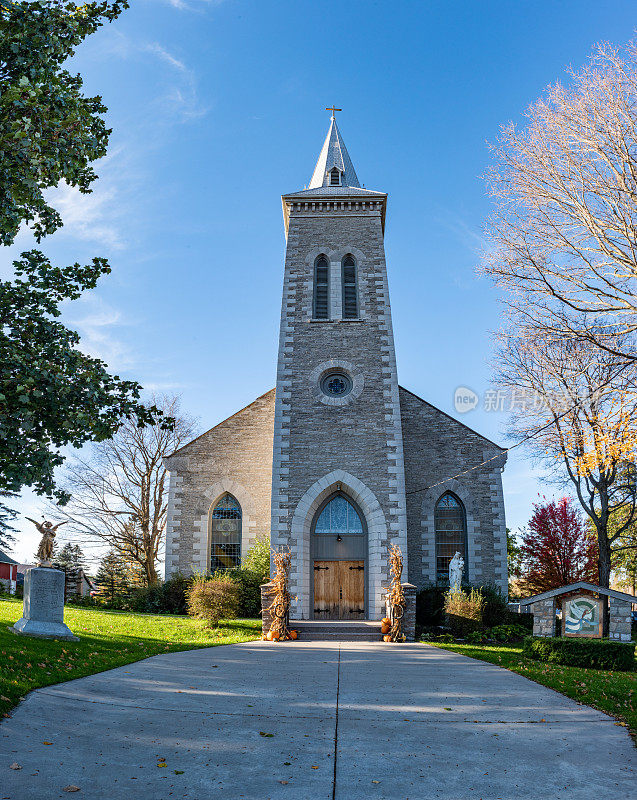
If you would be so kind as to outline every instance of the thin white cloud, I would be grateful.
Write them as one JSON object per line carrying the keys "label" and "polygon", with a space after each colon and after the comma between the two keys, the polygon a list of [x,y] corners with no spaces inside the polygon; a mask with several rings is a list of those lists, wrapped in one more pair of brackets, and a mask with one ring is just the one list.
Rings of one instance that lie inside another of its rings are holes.
{"label": "thin white cloud", "polygon": [[163,2],[180,11],[199,11],[198,5],[199,7],[203,4],[209,6],[218,6],[227,1],[225,0],[190,0],[190,2],[185,2],[185,0],[162,0]]}
{"label": "thin white cloud", "polygon": [[119,371],[131,369],[137,362],[130,349],[117,335],[117,329],[128,324],[119,311],[108,304],[94,292],[88,292],[68,305],[68,312],[65,316],[65,323],[77,331],[81,337],[79,348],[86,354],[104,361],[113,369]]}
{"label": "thin white cloud", "polygon": [[208,110],[201,102],[198,91],[196,73],[184,60],[157,41],[136,41],[125,35],[116,29],[108,28],[102,35],[98,46],[94,48],[92,55],[106,61],[116,58],[124,60],[137,60],[150,57],[161,62],[168,69],[162,84],[164,92],[148,100],[148,112],[139,116],[148,124],[156,127],[159,123],[184,122],[204,116]]}
{"label": "thin white cloud", "polygon": [[158,56],[162,60],[182,72],[187,72],[189,71],[184,63],[175,57],[156,41],[145,46],[145,50]]}
{"label": "thin white cloud", "polygon": [[142,46],[141,50],[151,54],[172,68],[176,78],[167,87],[166,94],[156,99],[156,105],[166,113],[182,121],[187,121],[199,118],[205,115],[208,109],[201,103],[198,92],[196,73],[181,60],[170,52],[158,42],[151,42]]}
{"label": "thin white cloud", "polygon": [[116,211],[117,189],[115,185],[108,185],[107,181],[102,180],[95,183],[95,187],[90,194],[83,194],[78,189],[63,182],[48,194],[47,199],[61,215],[64,224],[60,232],[78,239],[99,243],[113,249],[120,249],[124,246],[115,221]]}

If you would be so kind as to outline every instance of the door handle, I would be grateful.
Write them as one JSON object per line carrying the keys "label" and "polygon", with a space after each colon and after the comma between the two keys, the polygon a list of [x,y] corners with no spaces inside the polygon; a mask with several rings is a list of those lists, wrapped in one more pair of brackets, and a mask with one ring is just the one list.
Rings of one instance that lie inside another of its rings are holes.
{"label": "door handle", "polygon": [[339,598],[340,600],[344,599],[342,597],[342,588],[339,588]]}
{"label": "door handle", "polygon": [[350,566],[349,568],[350,572],[352,570],[360,571],[364,570],[364,566]]}
{"label": "door handle", "polygon": [[364,613],[365,609],[363,608],[351,608],[349,609],[350,613]]}
{"label": "door handle", "polygon": [[329,570],[329,567],[327,566],[314,566],[314,570],[316,571],[323,570]]}

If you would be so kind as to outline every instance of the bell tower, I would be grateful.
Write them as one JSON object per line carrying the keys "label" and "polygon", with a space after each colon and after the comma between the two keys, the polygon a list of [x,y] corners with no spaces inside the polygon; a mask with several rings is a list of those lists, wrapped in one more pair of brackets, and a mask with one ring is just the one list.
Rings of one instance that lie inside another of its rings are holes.
{"label": "bell tower", "polygon": [[407,540],[403,446],[395,354],[384,247],[386,194],[362,188],[338,127],[333,107],[329,129],[308,188],[282,196],[286,247],[276,389],[271,512],[271,540],[273,548],[290,547],[292,557],[290,590],[294,599],[292,613],[296,619],[379,618],[382,614],[382,588],[388,584],[386,551],[390,541],[400,545],[407,573]]}

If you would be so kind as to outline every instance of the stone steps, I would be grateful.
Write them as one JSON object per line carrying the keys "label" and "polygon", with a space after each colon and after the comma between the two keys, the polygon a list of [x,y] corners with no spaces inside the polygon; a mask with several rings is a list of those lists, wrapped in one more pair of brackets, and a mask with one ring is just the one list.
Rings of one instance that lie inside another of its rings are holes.
{"label": "stone steps", "polygon": [[299,640],[306,641],[341,641],[364,642],[377,642],[381,640],[381,621],[363,620],[332,620],[326,621],[290,620],[290,628],[297,629]]}

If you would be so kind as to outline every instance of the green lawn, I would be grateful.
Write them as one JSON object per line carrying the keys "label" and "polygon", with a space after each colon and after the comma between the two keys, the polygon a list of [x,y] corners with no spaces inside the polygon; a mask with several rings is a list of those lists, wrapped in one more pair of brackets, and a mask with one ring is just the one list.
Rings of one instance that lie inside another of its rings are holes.
{"label": "green lawn", "polygon": [[592,706],[615,717],[630,730],[631,735],[637,740],[637,673],[597,670],[546,664],[523,657],[521,645],[492,645],[444,644],[428,642],[430,644],[504,667],[534,681],[564,694],[580,703]]}
{"label": "green lawn", "polygon": [[66,607],[64,621],[81,640],[77,643],[33,638],[17,635],[6,628],[21,618],[23,601],[1,599],[0,604],[0,713],[4,714],[32,689],[88,675],[136,661],[157,654],[246,641],[261,637],[261,619],[245,619],[222,622],[217,629],[206,629],[202,622],[187,617],[155,615]]}

